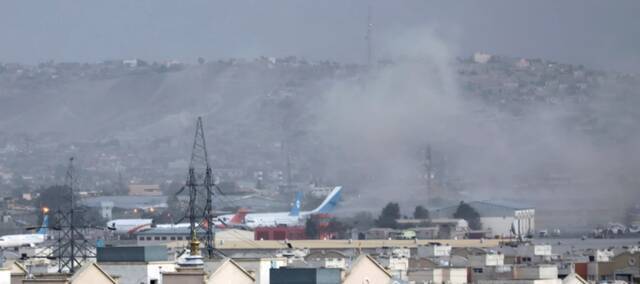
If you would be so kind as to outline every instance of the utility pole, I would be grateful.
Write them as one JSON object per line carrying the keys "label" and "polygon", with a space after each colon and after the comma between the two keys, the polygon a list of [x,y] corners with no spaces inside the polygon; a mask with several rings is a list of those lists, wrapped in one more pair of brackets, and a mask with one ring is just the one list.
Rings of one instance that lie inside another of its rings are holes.
{"label": "utility pole", "polygon": [[373,63],[372,37],[373,30],[372,17],[372,11],[371,4],[368,5],[367,16],[367,26],[365,38],[366,42],[366,56],[367,56],[366,60],[367,68],[371,68]]}
{"label": "utility pole", "polygon": [[283,141],[284,148],[284,152],[286,165],[286,190],[288,191],[292,189],[293,188],[292,184],[291,167],[291,158],[290,151],[288,143],[288,141]]}
{"label": "utility pole", "polygon": [[424,165],[426,172],[426,187],[427,195],[428,199],[433,199],[434,190],[433,189],[433,168],[432,159],[431,146],[427,144],[427,147],[425,151],[425,156]]}

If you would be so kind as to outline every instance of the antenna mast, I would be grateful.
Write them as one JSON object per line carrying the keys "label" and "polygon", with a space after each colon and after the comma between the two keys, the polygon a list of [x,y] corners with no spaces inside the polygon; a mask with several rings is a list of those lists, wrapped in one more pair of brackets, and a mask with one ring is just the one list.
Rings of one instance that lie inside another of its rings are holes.
{"label": "antenna mast", "polygon": [[433,193],[434,195],[433,186],[433,167],[431,150],[431,146],[429,145],[428,144],[425,153],[425,158],[424,165],[426,172],[426,185],[427,195],[428,199],[433,199]]}
{"label": "antenna mast", "polygon": [[373,54],[372,53],[372,35],[373,31],[372,16],[372,11],[371,4],[368,5],[367,16],[367,26],[365,39],[366,41],[367,55],[366,53],[367,59],[366,57],[367,63],[367,67],[370,68],[372,67]]}

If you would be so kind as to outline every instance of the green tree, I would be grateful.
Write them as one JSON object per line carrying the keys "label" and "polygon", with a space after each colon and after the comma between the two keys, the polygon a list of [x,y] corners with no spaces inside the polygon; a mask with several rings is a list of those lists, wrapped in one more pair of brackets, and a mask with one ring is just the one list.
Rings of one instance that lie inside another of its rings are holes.
{"label": "green tree", "polygon": [[429,219],[430,216],[429,211],[425,208],[423,206],[419,205],[420,206],[416,206],[414,211],[413,216],[416,219]]}
{"label": "green tree", "polygon": [[461,201],[456,211],[453,216],[454,218],[467,220],[470,228],[474,230],[480,230],[482,226],[481,227],[480,217],[479,213],[471,206]]}
{"label": "green tree", "polygon": [[389,202],[382,210],[381,213],[376,221],[376,226],[384,228],[398,228],[398,224],[396,220],[400,218],[400,209],[398,203]]}

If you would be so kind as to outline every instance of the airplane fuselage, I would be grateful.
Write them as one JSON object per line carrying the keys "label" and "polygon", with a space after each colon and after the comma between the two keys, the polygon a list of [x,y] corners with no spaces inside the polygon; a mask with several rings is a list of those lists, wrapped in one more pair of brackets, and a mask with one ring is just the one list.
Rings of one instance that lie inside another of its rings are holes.
{"label": "airplane fuselage", "polygon": [[17,235],[7,235],[0,237],[0,248],[6,248],[26,246],[30,246],[44,242],[46,236],[42,234],[19,234]]}

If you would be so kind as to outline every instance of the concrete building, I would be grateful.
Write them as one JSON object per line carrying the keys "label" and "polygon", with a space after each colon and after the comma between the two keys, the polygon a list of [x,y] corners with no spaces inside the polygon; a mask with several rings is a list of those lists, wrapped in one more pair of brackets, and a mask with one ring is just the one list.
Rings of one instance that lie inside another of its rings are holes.
{"label": "concrete building", "polygon": [[562,280],[558,278],[557,269],[554,265],[539,265],[537,266],[520,266],[510,267],[511,273],[506,273],[496,274],[490,277],[480,279],[478,278],[472,278],[472,282],[480,284],[561,284]]}
{"label": "concrete building", "polygon": [[347,257],[342,253],[338,251],[332,250],[323,250],[321,251],[311,252],[304,258],[306,263],[310,264],[312,266],[316,267],[333,268],[346,269],[347,265]]}
{"label": "concrete building", "polygon": [[[535,230],[535,211],[534,207],[514,203],[495,201],[475,201],[467,203],[479,213],[483,231],[488,231],[491,236],[505,237],[526,237],[534,234]],[[432,210],[430,215],[434,218],[452,218],[459,205],[449,206]]]}
{"label": "concrete building", "polygon": [[429,269],[410,271],[408,274],[408,280],[414,283],[437,283],[460,284],[464,284],[468,282],[467,277],[467,267],[444,267],[442,268],[427,268]]}
{"label": "concrete building", "polygon": [[[156,245],[163,245],[173,243],[176,245],[185,247],[188,245],[190,234],[190,228],[185,227],[159,228],[157,227],[135,233],[136,243],[141,246]],[[245,230],[233,229],[216,229],[214,239],[217,244],[223,244],[228,241],[252,241],[254,237],[253,232]],[[197,235],[200,237],[202,242],[206,232],[202,228],[198,228]]]}
{"label": "concrete building", "polygon": [[[415,227],[408,229],[415,232],[415,237],[419,239],[452,239],[463,238],[469,232],[468,223],[462,219],[439,218],[437,219],[398,219],[397,221],[400,225]],[[386,233],[387,238],[390,233],[388,232],[381,231],[373,233]],[[380,235],[377,236],[371,235],[380,238]],[[382,235],[383,238],[386,235]]]}
{"label": "concrete building", "polygon": [[562,279],[562,284],[586,284],[589,282],[582,277],[575,273],[571,273]]}
{"label": "concrete building", "polygon": [[297,267],[293,268],[283,267],[284,268],[271,269],[270,280],[270,284],[341,284],[341,276],[342,270],[337,268],[303,268]]}
{"label": "concrete building", "polygon": [[15,284],[21,284],[23,279],[25,279],[28,274],[28,270],[20,263],[12,261],[13,262],[8,263],[4,268],[8,270],[10,274],[10,282],[8,283]]}
{"label": "concrete building", "polygon": [[204,270],[200,267],[201,268],[184,268],[178,267],[175,272],[166,272],[162,274],[162,284],[203,284],[205,280],[205,274]]}
{"label": "concrete building", "polygon": [[[60,273],[44,274],[32,275],[32,277],[26,277],[22,279],[17,279],[15,283],[30,284],[84,284],[88,283],[97,284],[116,284],[119,282],[113,277],[112,277],[99,266],[95,263],[89,263],[85,264],[73,274]],[[12,278],[12,284],[14,283],[14,279]]]}
{"label": "concrete building", "polygon": [[272,268],[276,268],[283,267],[287,266],[288,262],[286,258],[282,257],[275,257],[253,258],[249,258],[245,257],[243,258],[234,258],[234,261],[242,267],[253,275],[255,279],[255,283],[260,284],[268,284],[270,280],[270,272]]}
{"label": "concrete building", "polygon": [[132,284],[162,284],[162,279],[161,274],[165,272],[171,272],[176,270],[176,265],[174,261],[169,261],[166,246],[147,246],[145,247],[105,247],[97,249],[97,260],[103,270],[114,276],[118,277],[118,282],[121,284],[131,283]]}
{"label": "concrete building", "polygon": [[103,219],[107,220],[111,220],[113,217],[112,215],[114,204],[112,201],[101,201],[100,204],[100,214]]}
{"label": "concrete building", "polygon": [[177,267],[175,272],[162,272],[162,284],[217,284],[221,283],[236,284],[250,284],[255,283],[254,276],[231,259],[227,258],[226,259],[213,261],[208,261],[204,263],[203,267]]}
{"label": "concrete building", "polygon": [[0,283],[11,283],[11,269],[7,267],[5,268],[0,268]]}
{"label": "concrete building", "polygon": [[417,247],[416,252],[416,256],[419,258],[425,258],[440,257],[449,256],[451,255],[452,247],[448,245],[442,245],[434,244],[432,245],[421,245]]}
{"label": "concrete building", "polygon": [[128,186],[128,191],[129,195],[134,196],[162,196],[162,192],[159,185],[157,184],[151,184],[147,185],[139,184],[132,184]]}
{"label": "concrete building", "polygon": [[255,279],[253,275],[230,258],[223,259],[225,260],[210,262],[205,262],[204,269],[207,274],[206,279],[204,283],[211,284],[227,283],[232,284],[250,284],[255,283]]}
{"label": "concrete building", "polygon": [[[625,251],[618,254],[606,261],[593,261],[588,264],[588,272],[587,281],[608,281],[621,280],[630,283],[640,283],[640,252],[635,252]],[[605,258],[601,258],[601,260],[606,260]]]}
{"label": "concrete building", "polygon": [[373,284],[386,284],[391,282],[392,276],[390,272],[389,272],[374,259],[370,255],[362,254],[353,262],[349,271],[345,273],[342,284],[360,284],[364,283]]}
{"label": "concrete building", "polygon": [[485,253],[483,254],[476,254],[468,256],[469,262],[469,267],[479,267],[496,266],[500,266],[504,265],[504,255],[495,253]]}
{"label": "concrete building", "polygon": [[496,250],[504,255],[504,263],[507,264],[535,263],[550,262],[553,256],[552,251],[552,246],[544,244],[520,244],[516,247],[508,246],[504,246]]}

